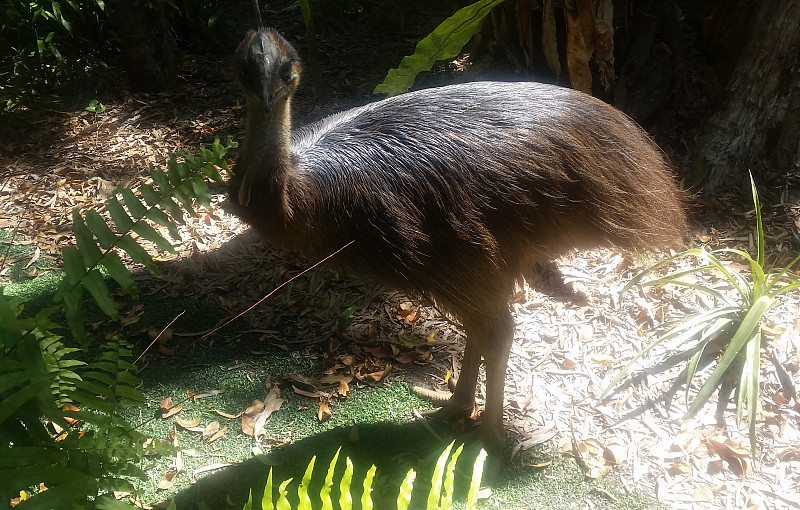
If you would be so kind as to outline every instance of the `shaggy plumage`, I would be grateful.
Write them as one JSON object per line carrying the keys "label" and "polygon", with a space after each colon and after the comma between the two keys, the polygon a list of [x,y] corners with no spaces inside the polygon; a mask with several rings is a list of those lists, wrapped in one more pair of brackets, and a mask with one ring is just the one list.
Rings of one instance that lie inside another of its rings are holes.
{"label": "shaggy plumage", "polygon": [[638,251],[671,246],[682,241],[686,228],[681,196],[660,150],[629,117],[593,97],[569,89],[534,83],[477,82],[412,92],[343,112],[292,132],[290,122],[290,101],[299,81],[300,67],[295,50],[274,30],[252,31],[237,49],[234,67],[247,101],[247,137],[230,183],[230,194],[240,216],[255,227],[275,246],[304,253],[312,259],[320,258],[355,240],[334,262],[391,287],[425,293],[461,319],[467,335],[467,347],[458,386],[446,410],[459,416],[471,411],[481,356],[487,366],[487,400],[481,432],[488,448],[496,453],[505,444],[502,423],[503,385],[514,325],[507,304],[515,279],[537,262],[548,261],[573,250],[606,245]]}

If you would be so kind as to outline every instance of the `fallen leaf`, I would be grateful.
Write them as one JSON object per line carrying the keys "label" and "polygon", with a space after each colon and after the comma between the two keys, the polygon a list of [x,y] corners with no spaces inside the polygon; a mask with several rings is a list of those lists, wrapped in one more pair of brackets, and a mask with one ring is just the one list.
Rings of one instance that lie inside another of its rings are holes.
{"label": "fallen leaf", "polygon": [[174,406],[171,397],[166,397],[162,402],[158,410],[158,415],[163,419],[168,418],[180,412],[184,408],[180,405]]}
{"label": "fallen leaf", "polygon": [[207,441],[213,436],[220,430],[220,424],[217,420],[210,423],[203,429],[202,436],[203,441]]}
{"label": "fallen leaf", "polygon": [[348,382],[343,379],[339,381],[339,386],[337,390],[337,392],[340,396],[345,397],[349,394],[349,390],[350,391]]}
{"label": "fallen leaf", "polygon": [[331,417],[332,415],[328,402],[323,400],[320,403],[318,410],[318,420],[321,422]]}
{"label": "fallen leaf", "polygon": [[226,426],[220,429],[211,436],[207,441],[207,443],[211,443],[216,441],[222,437],[227,433],[228,427]]}
{"label": "fallen leaf", "polygon": [[163,490],[171,488],[173,486],[175,479],[180,472],[177,470],[170,470],[165,473],[162,478],[157,485],[157,488]]}

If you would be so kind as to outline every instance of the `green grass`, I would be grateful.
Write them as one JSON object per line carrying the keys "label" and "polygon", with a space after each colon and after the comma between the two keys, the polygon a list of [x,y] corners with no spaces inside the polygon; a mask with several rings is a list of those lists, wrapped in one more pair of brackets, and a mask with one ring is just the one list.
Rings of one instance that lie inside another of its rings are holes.
{"label": "green grass", "polygon": [[[288,492],[296,497],[298,484],[312,455],[318,456],[310,493],[317,495],[327,467],[337,448],[342,447],[341,459],[349,455],[355,466],[355,477],[362,476],[372,464],[378,466],[372,494],[376,509],[393,508],[400,483],[412,467],[417,473],[411,508],[419,508],[429,488],[431,475],[439,454],[451,440],[467,443],[457,468],[456,495],[463,502],[473,463],[479,449],[474,432],[455,434],[444,424],[429,421],[428,427],[415,420],[413,410],[428,410],[432,405],[414,395],[407,384],[400,381],[373,387],[352,382],[348,398],[331,400],[332,417],[320,423],[317,417],[318,401],[295,393],[290,386],[280,383],[282,377],[293,372],[319,378],[326,364],[316,349],[286,352],[258,339],[258,335],[244,333],[246,322],[240,321],[203,340],[175,335],[168,344],[175,354],[163,357],[154,347],[138,364],[146,401],[141,408],[132,409],[126,418],[148,436],[164,440],[174,427],[182,454],[183,470],[170,490],[160,490],[155,487],[173,463],[169,456],[151,457],[142,467],[150,479],[137,482],[140,501],[148,505],[174,498],[179,509],[210,508],[242,508],[251,489],[259,502],[270,466],[276,486],[285,479],[294,478]],[[556,509],[587,508],[587,500],[596,509],[643,509],[660,508],[656,502],[637,491],[629,493],[612,476],[602,480],[587,480],[572,460],[559,457],[546,469],[510,466],[508,450],[491,498],[479,503],[479,508],[541,508]],[[149,344],[146,328],[160,329],[185,310],[173,327],[175,332],[204,330],[217,323],[224,313],[213,303],[185,298],[168,299],[160,292],[140,298],[143,314],[137,323],[123,329],[123,333],[135,346],[136,355]],[[241,419],[228,419],[211,412],[213,408],[237,415],[254,400],[265,398],[267,381],[279,384],[285,401],[266,426],[267,437],[287,445],[254,451],[255,440],[241,432]],[[215,420],[229,429],[220,440],[206,445],[199,435],[176,426],[174,418],[164,419],[155,416],[162,400],[168,396],[186,408],[179,415],[184,418],[201,418],[203,426]],[[26,313],[50,304],[59,272],[53,271],[34,279],[24,279],[6,288],[6,292],[32,299],[26,308]],[[201,474],[195,483],[191,476],[195,470],[221,462],[236,462],[234,466]],[[187,389],[197,393],[222,389],[226,391],[194,403],[186,398]],[[114,325],[107,322],[93,333],[95,346]],[[98,310],[86,310],[89,320],[106,320]]]}

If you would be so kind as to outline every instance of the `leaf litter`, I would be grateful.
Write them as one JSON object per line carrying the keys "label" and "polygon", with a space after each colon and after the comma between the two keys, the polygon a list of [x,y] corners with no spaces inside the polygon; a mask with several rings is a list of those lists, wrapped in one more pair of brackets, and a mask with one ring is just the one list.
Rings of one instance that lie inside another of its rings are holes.
{"label": "leaf litter", "polygon": [[[800,486],[800,394],[800,297],[793,292],[768,314],[764,328],[765,350],[757,459],[751,460],[746,431],[735,423],[733,411],[719,416],[710,405],[689,421],[685,419],[686,401],[682,391],[666,405],[662,399],[680,370],[644,376],[643,383],[620,388],[607,402],[597,400],[607,382],[664,324],[706,304],[703,297],[690,289],[634,289],[622,296],[619,291],[641,266],[635,259],[604,249],[564,258],[516,290],[511,306],[517,326],[506,379],[505,423],[512,439],[513,463],[544,466],[535,447],[541,443],[575,457],[591,477],[613,472],[628,484],[655,495],[670,508],[800,508],[796,499]],[[0,158],[5,177],[0,193],[0,228],[25,233],[34,253],[19,260],[32,275],[46,269],[42,263],[60,257],[60,247],[72,243],[70,211],[100,209],[115,185],[134,186],[148,182],[147,165],[163,166],[172,151],[191,150],[242,128],[243,107],[229,99],[238,97],[231,80],[210,81],[197,77],[182,89],[184,106],[167,108],[129,96],[119,103],[105,102],[106,110],[96,117],[88,112],[32,115],[28,131],[13,139]],[[269,303],[243,318],[263,342],[329,359],[328,369],[309,385],[291,384],[318,401],[318,419],[330,417],[330,399],[347,397],[355,387],[401,381],[445,392],[449,373],[458,374],[464,341],[455,321],[422,302],[321,268],[293,281]],[[221,208],[223,192],[217,188],[213,208],[185,221],[175,256],[159,252],[160,281],[144,274],[137,279],[145,293],[213,300],[232,316],[304,268],[308,263],[277,253]],[[736,211],[714,224],[704,224],[696,233],[695,244],[752,249],[752,213]],[[800,231],[800,206],[784,205],[766,213],[768,245],[781,264],[793,255],[792,235]],[[240,412],[213,411],[222,418],[242,418],[242,431],[264,439],[271,414],[280,411],[282,399],[276,385],[263,400]],[[181,407],[165,401],[160,410],[162,418],[173,417],[183,429],[206,433],[208,441],[219,440],[227,430],[180,419]],[[151,327],[139,324],[140,310],[126,310],[126,329]],[[719,196],[698,206],[718,210],[734,199]],[[182,467],[181,456],[159,485],[171,485]],[[655,352],[643,360],[641,368],[649,367],[669,353]],[[175,355],[166,338],[159,346],[163,355]],[[724,291],[725,282],[698,277]],[[478,393],[478,404],[483,405],[483,374]],[[198,332],[173,331],[177,338]]]}

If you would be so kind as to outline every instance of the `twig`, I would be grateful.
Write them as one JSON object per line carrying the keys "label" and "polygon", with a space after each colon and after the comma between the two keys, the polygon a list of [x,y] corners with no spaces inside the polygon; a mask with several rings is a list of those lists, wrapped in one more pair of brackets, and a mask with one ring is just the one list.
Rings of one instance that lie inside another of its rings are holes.
{"label": "twig", "polygon": [[200,340],[203,340],[212,334],[226,326],[253,309],[286,285],[325,262],[355,242],[355,240],[352,240],[326,257],[284,282],[258,301],[246,309],[217,327],[216,327],[201,337]]}
{"label": "twig", "polygon": [[135,365],[162,335],[175,321],[185,313],[185,309],[175,317],[168,325],[164,327],[161,331],[144,350],[134,362]]}

